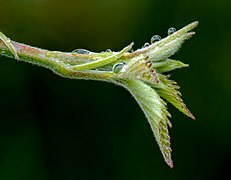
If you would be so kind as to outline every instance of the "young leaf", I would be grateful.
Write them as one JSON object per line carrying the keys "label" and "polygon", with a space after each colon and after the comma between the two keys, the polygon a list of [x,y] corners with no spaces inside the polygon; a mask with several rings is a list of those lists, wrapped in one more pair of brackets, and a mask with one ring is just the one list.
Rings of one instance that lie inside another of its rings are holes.
{"label": "young leaf", "polygon": [[153,62],[151,68],[156,70],[161,73],[168,72],[179,68],[188,67],[188,65],[183,63],[180,61],[169,59],[165,59],[167,60],[161,61]]}
{"label": "young leaf", "polygon": [[161,151],[166,162],[171,168],[173,167],[173,163],[171,157],[170,136],[169,137],[168,126],[172,127],[171,126],[171,124],[168,118],[170,115],[167,110],[166,105],[166,104],[159,96],[154,89],[153,90],[150,86],[139,80],[127,80],[122,82],[122,84],[134,97],[140,106],[144,113],[150,125]]}
{"label": "young leaf", "polygon": [[179,85],[178,87],[175,81],[169,80],[167,76],[160,74],[159,73],[160,83],[158,84],[153,86],[159,95],[175,106],[178,109],[186,115],[192,118],[192,119],[196,119],[195,118],[191,112],[188,109],[181,98],[181,94],[178,90],[179,88]]}

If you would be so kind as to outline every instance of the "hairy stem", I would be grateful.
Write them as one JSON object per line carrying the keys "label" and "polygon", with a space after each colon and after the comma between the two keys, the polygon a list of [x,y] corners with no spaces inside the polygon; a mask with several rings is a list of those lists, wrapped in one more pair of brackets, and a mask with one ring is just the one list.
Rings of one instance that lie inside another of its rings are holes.
{"label": "hairy stem", "polygon": [[[74,60],[78,62],[78,58],[76,58],[77,55],[71,53],[67,53],[56,51],[51,51],[38,48],[29,46],[24,44],[11,41],[11,43],[15,49],[20,61],[24,61],[29,63],[34,64],[50,69],[54,72],[63,77],[65,77],[73,79],[90,79],[94,80],[111,81],[111,78],[113,74],[112,72],[101,71],[101,72],[96,71],[92,70],[84,71],[77,71],[72,69],[69,65],[62,63],[62,60],[66,61],[72,61]],[[0,51],[2,55],[12,58],[16,58],[14,56],[9,49],[1,40],[0,42]],[[87,59],[84,55],[83,56],[79,61],[79,63],[85,62],[84,59]]]}

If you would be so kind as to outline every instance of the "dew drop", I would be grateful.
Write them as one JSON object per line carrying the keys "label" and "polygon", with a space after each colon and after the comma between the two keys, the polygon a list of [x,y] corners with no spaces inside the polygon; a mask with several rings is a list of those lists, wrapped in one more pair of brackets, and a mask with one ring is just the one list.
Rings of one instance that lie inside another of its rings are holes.
{"label": "dew drop", "polygon": [[157,35],[155,35],[151,38],[151,42],[152,44],[156,42],[161,40],[161,36]]}
{"label": "dew drop", "polygon": [[170,35],[176,32],[176,28],[172,27],[168,29],[168,35]]}
{"label": "dew drop", "polygon": [[149,43],[145,43],[143,46],[143,48],[145,48],[149,46],[150,44]]}
{"label": "dew drop", "polygon": [[11,41],[8,37],[6,41],[6,42],[10,43]]}
{"label": "dew drop", "polygon": [[118,63],[113,66],[113,72],[115,73],[119,73],[125,65],[125,63],[121,62],[122,63]]}
{"label": "dew drop", "polygon": [[72,53],[81,54],[89,54],[91,52],[85,49],[77,49],[73,51],[72,52]]}
{"label": "dew drop", "polygon": [[105,53],[106,52],[112,52],[112,50],[110,49],[106,49]]}

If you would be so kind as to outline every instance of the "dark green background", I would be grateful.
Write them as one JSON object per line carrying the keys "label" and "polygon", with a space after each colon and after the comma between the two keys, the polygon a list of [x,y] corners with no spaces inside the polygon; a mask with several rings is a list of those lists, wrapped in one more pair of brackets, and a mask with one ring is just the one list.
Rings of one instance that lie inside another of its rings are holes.
{"label": "dark green background", "polygon": [[192,1],[180,0],[84,0],[80,1],[68,0],[0,0],[0,30],[13,40],[50,50],[71,51],[77,48],[84,48],[94,51],[100,51],[110,48],[114,50],[119,50],[134,40],[136,49],[140,47],[155,34],[166,36],[168,28],[172,26],[178,29],[197,19],[201,23],[196,30],[196,35],[184,44],[180,52],[173,57],[191,65],[189,68],[179,70],[172,73],[172,78],[179,83],[184,100],[197,119],[193,121],[185,116],[169,105],[169,110],[173,116],[171,120],[173,124],[170,134],[172,138],[173,158],[175,167],[171,169],[165,164],[147,121],[135,101],[126,90],[111,84],[101,82],[73,80],[65,79],[55,75],[48,70],[0,56],[0,180],[73,180],[77,179],[96,180],[123,180],[131,179],[135,180],[168,179],[177,180],[194,179],[222,179],[229,174],[231,155],[231,120],[230,116],[231,86],[231,60],[230,56],[231,48],[231,25],[230,0],[196,0]]}

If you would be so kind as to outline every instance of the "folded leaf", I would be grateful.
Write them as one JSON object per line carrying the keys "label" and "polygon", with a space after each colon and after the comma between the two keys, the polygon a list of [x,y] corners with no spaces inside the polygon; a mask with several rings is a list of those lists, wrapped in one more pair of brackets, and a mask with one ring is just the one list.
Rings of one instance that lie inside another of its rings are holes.
{"label": "folded leaf", "polygon": [[161,61],[153,62],[151,68],[156,70],[161,73],[166,72],[168,72],[179,68],[188,67],[188,65],[183,63],[180,61],[169,59],[168,59]]}
{"label": "folded leaf", "polygon": [[149,68],[151,67],[151,63],[146,60],[145,58],[139,57],[138,58],[134,58],[132,62],[125,66],[121,72],[120,77],[130,79],[137,79],[147,82],[155,83],[154,84],[159,82],[159,79],[155,71],[156,70]]}
{"label": "folded leaf", "polygon": [[192,32],[188,32],[197,26],[198,24],[198,22],[194,22],[177,31],[171,35],[159,41],[154,43],[149,46],[138,50],[133,53],[136,55],[140,55],[141,53],[144,57],[148,57],[148,61],[157,61],[164,60],[175,54],[180,48],[184,41],[188,39],[193,35],[196,33]]}
{"label": "folded leaf", "polygon": [[176,82],[168,79],[168,76],[167,76],[160,74],[159,75],[160,83],[156,85],[152,85],[155,89],[158,94],[172,104],[178,109],[186,115],[192,118],[192,119],[196,119],[195,118],[191,112],[188,109],[181,98],[181,93],[178,91],[179,87]]}
{"label": "folded leaf", "polygon": [[168,118],[170,115],[167,110],[166,105],[166,104],[159,96],[154,89],[153,89],[148,85],[141,81],[137,80],[127,80],[122,82],[122,85],[127,89],[128,89],[137,101],[144,113],[147,118],[161,151],[166,162],[170,167],[173,167],[173,163],[171,157],[170,136],[169,137],[168,126],[172,127],[171,126],[171,124]]}

